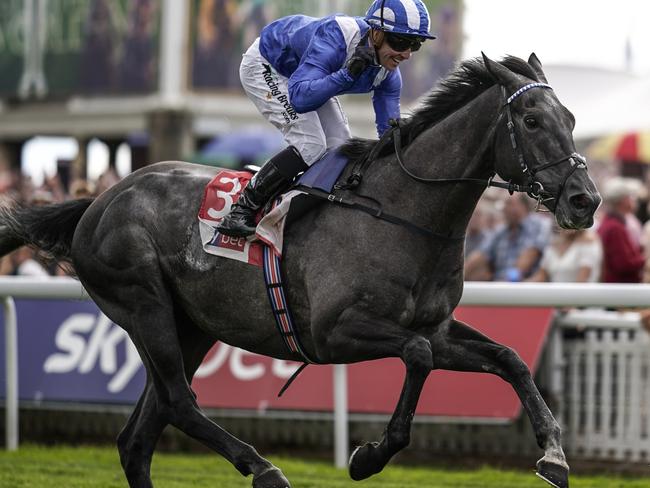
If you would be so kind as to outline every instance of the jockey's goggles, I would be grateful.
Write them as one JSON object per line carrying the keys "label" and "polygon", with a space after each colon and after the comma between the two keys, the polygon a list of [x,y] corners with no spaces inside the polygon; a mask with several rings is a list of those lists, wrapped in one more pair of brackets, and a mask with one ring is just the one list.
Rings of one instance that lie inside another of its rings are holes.
{"label": "jockey's goggles", "polygon": [[384,31],[386,41],[392,49],[398,52],[403,52],[410,49],[413,52],[418,51],[426,38],[419,36],[415,36],[399,34]]}

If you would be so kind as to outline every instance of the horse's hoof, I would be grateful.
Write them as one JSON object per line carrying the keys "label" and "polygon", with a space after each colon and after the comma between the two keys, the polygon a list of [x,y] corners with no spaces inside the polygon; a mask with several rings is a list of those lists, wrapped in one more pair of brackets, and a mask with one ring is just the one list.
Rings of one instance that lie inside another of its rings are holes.
{"label": "horse's hoof", "polygon": [[551,485],[556,488],[569,488],[569,471],[567,467],[559,464],[549,462],[542,459],[537,464],[537,470],[536,475]]}
{"label": "horse's hoof", "polygon": [[358,481],[365,479],[381,471],[386,463],[382,461],[380,457],[378,448],[379,444],[378,442],[372,442],[356,448],[352,454],[349,461],[349,475],[353,480]]}
{"label": "horse's hoof", "polygon": [[254,477],[253,482],[253,488],[292,488],[289,482],[279,468],[273,466],[264,471],[260,474]]}

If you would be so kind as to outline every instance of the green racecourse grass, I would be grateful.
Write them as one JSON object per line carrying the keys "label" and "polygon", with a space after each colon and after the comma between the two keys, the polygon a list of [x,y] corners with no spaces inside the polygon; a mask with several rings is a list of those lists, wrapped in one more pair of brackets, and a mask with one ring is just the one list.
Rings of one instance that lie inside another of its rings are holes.
{"label": "green racecourse grass", "polygon": [[[346,472],[335,469],[325,462],[314,462],[290,458],[271,458],[272,462],[281,468],[292,484],[292,488],[341,488],[345,487],[388,488],[542,488],[549,486],[531,472],[505,471],[484,467],[473,470],[449,469],[436,469],[390,465],[382,473],[362,482],[355,482],[349,479]],[[0,451],[0,487],[15,488],[31,487],[46,488],[78,488],[85,487],[108,488],[126,487],[115,448],[106,447],[43,447],[27,445],[14,452]],[[207,487],[214,488],[251,488],[251,478],[244,478],[230,465],[219,456],[207,454],[174,454],[160,453],[153,456],[152,479],[157,488]],[[595,477],[572,475],[571,482],[572,488],[648,488],[650,484],[650,470],[647,478]]]}

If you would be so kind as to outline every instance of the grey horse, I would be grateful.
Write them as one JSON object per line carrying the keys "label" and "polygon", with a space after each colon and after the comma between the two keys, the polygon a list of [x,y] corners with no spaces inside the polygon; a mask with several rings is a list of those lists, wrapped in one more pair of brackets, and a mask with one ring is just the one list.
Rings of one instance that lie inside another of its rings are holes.
{"label": "grey horse", "polygon": [[[600,198],[571,139],[574,119],[547,84],[538,59],[533,53],[527,62],[511,56],[498,63],[485,57],[464,62],[429,95],[423,106],[401,124],[403,149],[374,151],[378,141],[350,140],[342,150],[353,160],[376,156],[356,191],[342,191],[351,201],[367,194],[410,225],[397,225],[339,205],[324,203],[291,224],[286,233],[283,266],[289,301],[306,354],[318,363],[351,363],[390,357],[401,358],[406,368],[403,390],[382,439],[356,448],[349,462],[350,477],[359,481],[381,471],[394,454],[409,445],[412,420],[425,379],[433,369],[486,372],[498,375],[512,385],[532,423],[543,456],[537,463],[537,474],[556,487],[568,488],[568,468],[562,448],[560,428],[536,388],[529,371],[516,352],[493,341],[453,317],[463,290],[463,236],[469,219],[485,187],[496,172],[510,190],[525,190],[552,211],[562,228],[590,227]],[[202,190],[218,170],[180,162],[163,162],[138,170],[93,200],[84,199],[44,207],[4,209],[0,218],[0,255],[27,244],[72,263],[79,279],[103,313],[126,330],[139,351],[147,372],[146,386],[117,442],[122,466],[130,487],[151,487],[150,466],[156,442],[169,423],[225,457],[243,475],[252,475],[253,488],[286,488],[291,485],[280,470],[247,445],[207,418],[198,406],[189,383],[209,348],[218,341],[271,357],[299,361],[303,358],[288,351],[276,330],[260,268],[203,253],[196,218]]]}

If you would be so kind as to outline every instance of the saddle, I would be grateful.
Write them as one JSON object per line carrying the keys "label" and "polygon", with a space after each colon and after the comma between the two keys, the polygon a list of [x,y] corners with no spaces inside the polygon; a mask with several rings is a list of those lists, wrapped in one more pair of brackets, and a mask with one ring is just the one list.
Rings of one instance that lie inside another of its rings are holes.
{"label": "saddle", "polygon": [[[350,163],[349,158],[337,148],[329,151],[307,169],[286,193],[268,204],[259,215],[259,223],[256,237],[263,243],[271,246],[277,255],[281,255],[283,236],[285,226],[296,221],[315,208],[325,202],[341,205],[367,213],[374,217],[412,228],[418,232],[422,230],[407,222],[382,211],[381,204],[372,198],[356,193],[356,197],[373,202],[370,207],[343,197],[341,191],[357,189],[364,173],[375,159],[391,150],[394,137],[399,137],[399,123],[393,120],[393,125],[363,158],[356,159],[347,179],[343,180],[342,175]],[[244,171],[225,170],[217,174],[206,187],[199,214],[200,228],[204,250],[209,253],[261,266],[262,262],[262,243],[244,238],[230,238],[217,232],[216,228],[221,219],[230,211],[230,207],[258,168],[250,166]],[[359,145],[368,144],[363,141],[359,141]]]}

